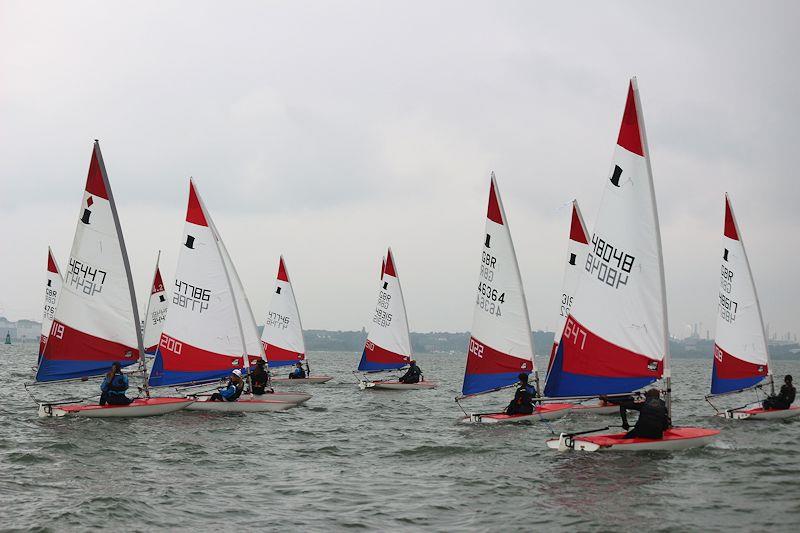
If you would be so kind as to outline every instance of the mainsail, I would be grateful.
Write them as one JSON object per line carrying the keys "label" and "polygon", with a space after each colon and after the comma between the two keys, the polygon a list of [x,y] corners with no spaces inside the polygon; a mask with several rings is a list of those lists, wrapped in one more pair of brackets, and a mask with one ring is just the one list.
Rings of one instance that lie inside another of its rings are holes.
{"label": "mainsail", "polygon": [[45,293],[40,341],[39,358],[41,358],[49,333],[51,329],[59,295],[63,284],[63,279],[51,249],[48,246],[48,257],[47,264]]}
{"label": "mainsail", "polygon": [[411,347],[406,309],[394,258],[390,247],[386,258],[380,285],[377,303],[372,318],[368,327],[368,335],[359,365],[358,370],[364,372],[370,372],[399,369],[407,365],[411,359]]}
{"label": "mainsail", "polygon": [[545,394],[550,397],[586,396],[632,392],[668,375],[668,335],[665,286],[660,234],[654,189],[636,79],[629,86],[625,108],[613,160],[573,303],[566,320],[545,389]]}
{"label": "mainsail", "polygon": [[491,174],[487,215],[481,251],[480,268],[472,326],[462,390],[463,397],[478,394],[511,386],[518,382],[520,373],[530,374],[535,371],[534,357],[529,315],[520,272],[507,219],[494,174]]}
{"label": "mainsail", "polygon": [[725,196],[725,211],[720,272],[720,282],[711,389],[713,395],[745,389],[755,385],[771,373],[766,337],[756,288],[740,231],[729,198]]}
{"label": "mainsail", "polygon": [[146,354],[154,354],[157,348],[166,315],[168,304],[166,293],[159,267],[160,257],[159,251],[156,263],[151,290],[145,317],[144,330],[144,343]]}
{"label": "mainsail", "polygon": [[561,335],[568,315],[572,306],[579,279],[584,267],[588,250],[589,237],[577,200],[573,200],[572,204],[570,228],[568,246],[560,299],[559,314],[555,331],[555,337],[548,365],[548,373],[552,364]]}
{"label": "mainsail", "polygon": [[[216,380],[225,376],[235,369],[247,368],[249,363],[245,345],[255,353],[261,350],[256,334],[242,325],[247,316],[241,317],[247,302],[241,302],[243,290],[232,282],[239,278],[192,180],[190,180],[189,199],[183,237],[166,318],[156,354],[150,378],[150,385],[159,386]],[[252,339],[255,335],[255,347]]]}
{"label": "mainsail", "polygon": [[280,257],[275,289],[270,302],[261,339],[269,366],[274,367],[292,365],[305,359],[305,348],[299,311],[293,289],[283,257]]}
{"label": "mainsail", "polygon": [[136,363],[143,348],[138,312],[129,264],[116,208],[100,150],[99,143],[95,142],[66,274],[48,338],[36,376],[37,381],[53,381],[99,375],[107,371],[112,362],[118,361],[124,366]]}

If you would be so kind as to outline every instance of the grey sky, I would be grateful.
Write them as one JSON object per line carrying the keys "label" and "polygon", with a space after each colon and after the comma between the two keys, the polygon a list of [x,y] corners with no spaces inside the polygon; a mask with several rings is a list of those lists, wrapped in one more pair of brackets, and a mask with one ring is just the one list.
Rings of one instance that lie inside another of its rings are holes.
{"label": "grey sky", "polygon": [[185,210],[189,175],[193,175],[237,265],[260,322],[271,292],[279,253],[285,254],[306,328],[354,329],[364,325],[374,302],[380,259],[388,244],[394,248],[413,330],[467,330],[470,324],[490,169],[497,173],[524,278],[534,329],[554,327],[569,213],[559,206],[577,196],[591,229],[621,117],[628,76],[639,75],[662,224],[672,332],[684,335],[686,323],[700,321],[713,332],[724,191],[731,193],[757,281],[766,321],[779,331],[796,330],[800,292],[795,281],[800,237],[795,153],[798,142],[798,4],[790,2],[502,2],[127,2],[4,2],[0,5],[0,226],[3,234],[0,315],[39,318],[47,244],[52,244],[61,264],[67,259],[93,138],[99,138],[125,230],[140,299],[145,300],[157,249],[162,249],[165,279],[171,278]]}

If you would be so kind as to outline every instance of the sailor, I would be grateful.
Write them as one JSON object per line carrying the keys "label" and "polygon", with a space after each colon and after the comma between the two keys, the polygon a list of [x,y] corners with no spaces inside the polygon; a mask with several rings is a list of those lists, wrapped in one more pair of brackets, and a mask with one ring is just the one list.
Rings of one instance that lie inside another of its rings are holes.
{"label": "sailor", "polygon": [[251,374],[252,392],[256,395],[263,395],[265,393],[270,381],[270,373],[265,369],[266,361],[262,359],[257,360],[256,367]]}
{"label": "sailor", "polygon": [[211,395],[209,401],[225,401],[232,402],[238,400],[244,389],[244,382],[241,371],[235,368],[232,372],[227,382],[225,387],[218,389],[218,391]]}
{"label": "sailor", "polygon": [[409,384],[413,384],[417,383],[421,380],[422,372],[419,366],[417,365],[415,360],[411,360],[410,365],[407,371],[404,375],[399,378],[399,383]]}
{"label": "sailor", "polygon": [[302,379],[306,378],[306,373],[303,368],[302,362],[298,361],[295,366],[295,367],[289,376],[289,379]]}
{"label": "sailor", "polygon": [[535,387],[528,384],[528,374],[524,373],[520,373],[518,377],[519,379],[519,384],[515,393],[514,397],[506,408],[505,413],[509,415],[528,414],[532,414],[534,410],[533,399],[536,395]]}
{"label": "sailor", "polygon": [[671,426],[671,421],[669,417],[666,404],[660,397],[658,389],[652,388],[646,391],[644,402],[637,402],[630,398],[608,398],[601,395],[600,400],[613,404],[619,405],[623,429],[628,430],[629,426],[626,413],[627,409],[639,411],[639,417],[633,428],[628,431],[624,438],[638,438],[659,439],[663,438],[663,432]]}
{"label": "sailor", "polygon": [[770,395],[763,403],[763,409],[789,409],[792,403],[794,402],[796,394],[796,390],[792,383],[792,375],[786,375],[784,379],[784,383],[781,387],[780,391],[778,395]]}
{"label": "sailor", "polygon": [[106,374],[101,385],[101,390],[100,405],[129,405],[133,400],[126,397],[125,392],[129,387],[128,377],[122,374],[121,365],[119,362],[113,362],[110,371]]}

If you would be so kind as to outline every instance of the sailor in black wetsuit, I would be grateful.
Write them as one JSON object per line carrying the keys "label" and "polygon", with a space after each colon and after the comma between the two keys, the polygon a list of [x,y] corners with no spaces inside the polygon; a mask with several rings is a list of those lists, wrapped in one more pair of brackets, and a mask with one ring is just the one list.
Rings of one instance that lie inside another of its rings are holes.
{"label": "sailor in black wetsuit", "polygon": [[265,393],[270,381],[270,373],[265,369],[266,363],[263,359],[259,359],[256,364],[256,368],[251,373],[252,391],[254,395],[263,395]]}
{"label": "sailor in black wetsuit", "polygon": [[422,374],[421,369],[417,365],[415,360],[411,360],[409,368],[405,374],[398,379],[400,383],[410,384],[414,384],[419,382],[421,378]]}
{"label": "sailor in black wetsuit", "polygon": [[619,405],[623,428],[629,429],[626,412],[629,409],[639,411],[639,417],[633,428],[623,438],[638,438],[661,439],[665,430],[672,426],[666,404],[660,397],[658,389],[649,389],[645,394],[645,402],[636,402],[631,399],[620,399],[601,397],[600,399],[610,403]]}
{"label": "sailor in black wetsuit", "polygon": [[528,374],[520,373],[518,377],[519,379],[519,384],[514,396],[504,412],[509,415],[532,414],[534,410],[533,400],[536,394],[535,388],[528,384]]}
{"label": "sailor in black wetsuit", "polygon": [[763,409],[788,409],[794,401],[796,396],[796,390],[792,383],[792,375],[786,375],[782,386],[778,395],[770,395],[763,403]]}

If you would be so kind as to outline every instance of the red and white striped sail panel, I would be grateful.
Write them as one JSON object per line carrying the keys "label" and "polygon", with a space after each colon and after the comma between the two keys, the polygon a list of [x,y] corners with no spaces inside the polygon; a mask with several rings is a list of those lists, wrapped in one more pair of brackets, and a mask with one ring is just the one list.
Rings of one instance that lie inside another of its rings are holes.
{"label": "red and white striped sail panel", "polygon": [[767,342],[754,280],[739,229],[730,200],[726,194],[724,225],[720,262],[718,306],[711,391],[715,394],[744,389],[756,384],[769,374]]}
{"label": "red and white striped sail panel", "polygon": [[357,370],[366,372],[397,369],[409,364],[412,354],[406,310],[395,261],[390,247],[387,253],[383,275],[380,284],[376,306],[368,326],[368,338]]}
{"label": "red and white striped sail panel", "polygon": [[663,283],[663,265],[653,183],[646,148],[635,77],[629,85],[623,117],[612,164],[605,185],[582,273],[548,379],[545,391],[547,396],[578,396],[629,392],[643,387],[662,377],[666,357],[668,353],[667,336],[666,298]]}
{"label": "red and white striped sail panel", "polygon": [[278,272],[274,291],[269,305],[261,338],[269,365],[273,367],[292,365],[305,359],[305,348],[299,310],[284,260],[282,255],[279,262]]}
{"label": "red and white striped sail panel", "polygon": [[517,382],[520,373],[529,373],[534,370],[533,349],[529,316],[519,267],[505,211],[494,174],[491,174],[489,197],[485,229],[481,245],[480,266],[470,339],[462,391],[463,395],[473,395],[513,385]]}
{"label": "red and white striped sail panel", "polygon": [[107,371],[113,361],[128,365],[138,360],[138,324],[134,316],[128,279],[123,256],[123,248],[118,235],[115,213],[103,168],[99,144],[95,142],[85,188],[78,213],[76,229],[62,288],[48,338],[37,373],[36,381],[53,381],[101,374]]}
{"label": "red and white striped sail panel", "polygon": [[48,254],[42,322],[40,341],[39,356],[43,353],[47,338],[51,329],[59,295],[63,284],[63,279],[51,249],[48,246]]}
{"label": "red and white striped sail panel", "polygon": [[228,375],[231,371],[245,367],[243,345],[234,292],[226,274],[225,259],[210,217],[192,180],[190,180],[188,207],[174,280],[171,284],[168,309],[149,382],[156,386],[214,380]]}
{"label": "red and white striped sail panel", "polygon": [[550,356],[549,370],[565,323],[573,302],[576,288],[585,264],[588,249],[589,237],[577,200],[573,200],[571,212],[568,246],[562,283],[562,292],[560,297],[559,312],[555,333],[554,342]]}
{"label": "red and white striped sail panel", "polygon": [[168,298],[160,271],[159,265],[157,261],[147,309],[147,314],[145,318],[144,333],[144,344],[146,353],[151,354],[155,353],[158,345],[165,320],[168,306]]}

